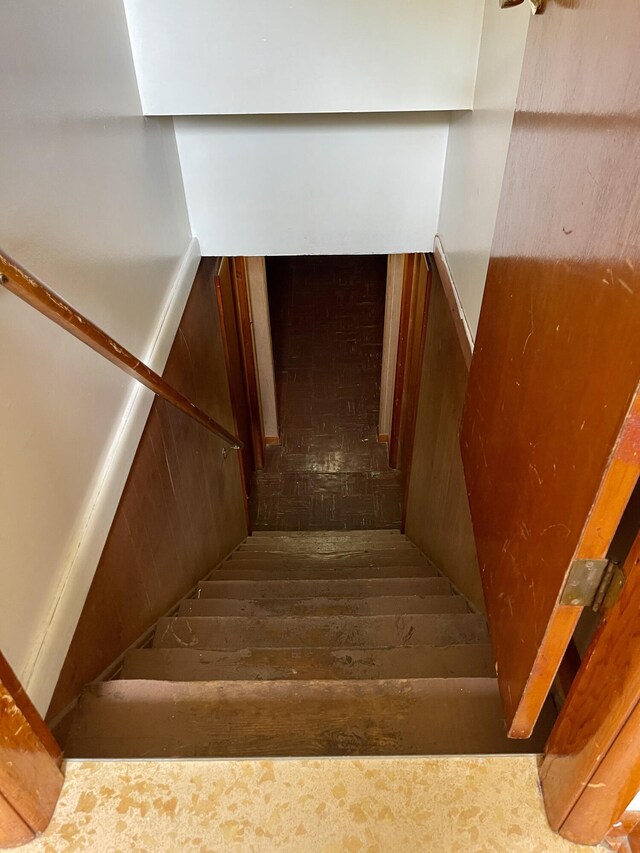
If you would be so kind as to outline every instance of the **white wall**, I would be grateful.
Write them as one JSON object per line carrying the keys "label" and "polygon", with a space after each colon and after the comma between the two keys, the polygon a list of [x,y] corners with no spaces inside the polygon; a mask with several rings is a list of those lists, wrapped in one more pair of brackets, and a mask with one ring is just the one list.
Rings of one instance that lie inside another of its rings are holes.
{"label": "white wall", "polygon": [[484,0],[256,0],[125,0],[143,106],[146,114],[196,115],[465,109],[471,108]]}
{"label": "white wall", "polygon": [[[57,0],[53,5],[31,0],[3,0],[0,16],[3,39],[0,54],[0,231],[2,247],[137,354],[147,355],[162,369],[198,257],[191,240],[171,120],[142,118],[122,0]],[[0,287],[0,647],[41,710],[46,707],[74,629],[150,403],[148,392],[136,393],[132,381]],[[114,435],[124,440],[112,447]]]}
{"label": "white wall", "polygon": [[429,250],[436,232],[447,140],[449,115],[441,113],[405,113],[297,116],[176,118],[175,127],[192,229],[205,255],[270,255],[287,254],[396,253]]}
{"label": "white wall", "polygon": [[473,112],[452,114],[438,231],[470,330],[475,337],[489,260],[523,58],[528,24],[531,16],[529,3],[509,9],[500,9],[497,0],[486,0]]}

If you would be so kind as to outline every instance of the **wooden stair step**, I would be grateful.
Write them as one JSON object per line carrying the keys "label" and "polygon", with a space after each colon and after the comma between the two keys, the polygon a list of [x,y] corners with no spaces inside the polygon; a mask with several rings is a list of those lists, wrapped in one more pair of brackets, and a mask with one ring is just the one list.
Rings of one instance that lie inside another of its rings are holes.
{"label": "wooden stair step", "polygon": [[370,647],[427,645],[444,645],[487,642],[487,632],[483,616],[471,613],[384,616],[303,616],[251,618],[230,616],[218,617],[167,617],[159,619],[153,643],[154,648],[180,647],[210,649],[226,649],[309,646],[316,647],[343,647],[347,646]]}
{"label": "wooden stair step", "polygon": [[240,562],[247,568],[262,568],[269,569],[275,566],[298,568],[321,566],[361,567],[410,565],[411,566],[432,566],[430,562],[423,557],[417,549],[384,549],[375,551],[346,551],[323,553],[303,553],[275,552],[235,551],[221,566]]}
{"label": "wooden stair step", "polygon": [[88,758],[337,756],[467,754],[536,752],[542,750],[547,732],[544,724],[530,740],[518,741],[507,738],[495,679],[451,679],[433,679],[352,681],[174,682],[139,680],[106,682],[89,686],[83,695],[66,749],[66,756]]}
{"label": "wooden stair step", "polygon": [[345,648],[341,649],[287,648],[246,649],[226,651],[177,648],[148,648],[132,650],[126,655],[121,676],[125,679],[148,679],[182,681],[313,679],[359,679],[495,677],[492,649],[488,643],[444,646],[419,646],[400,648]]}
{"label": "wooden stair step", "polygon": [[294,599],[288,598],[234,599],[196,598],[184,600],[180,605],[177,616],[243,616],[252,617],[259,616],[349,615],[427,614],[432,613],[459,613],[470,612],[465,599],[459,595],[425,596],[380,596],[365,598],[319,597]]}
{"label": "wooden stair step", "polygon": [[330,537],[323,537],[312,540],[288,540],[262,539],[254,541],[248,539],[238,547],[234,553],[243,552],[257,553],[266,552],[295,554],[300,553],[325,553],[349,551],[387,551],[392,548],[398,551],[415,551],[419,550],[409,540],[403,539],[390,543],[388,539],[364,539],[360,541],[340,541]]}
{"label": "wooden stair step", "polygon": [[243,599],[341,597],[341,598],[407,595],[434,596],[451,594],[451,586],[448,580],[442,577],[418,577],[367,578],[347,579],[338,578],[301,580],[281,579],[265,579],[262,575],[260,580],[209,580],[201,583],[198,590],[199,597]]}
{"label": "wooden stair step", "polygon": [[253,541],[261,539],[275,539],[310,540],[329,537],[346,541],[352,540],[357,541],[374,538],[392,541],[399,540],[409,541],[406,536],[397,527],[387,529],[374,529],[307,531],[261,530],[253,531],[246,541]]}
{"label": "wooden stair step", "polygon": [[319,564],[307,567],[295,567],[278,564],[271,567],[263,564],[259,567],[249,567],[246,563],[227,561],[211,573],[207,580],[295,580],[305,580],[339,578],[350,579],[413,577],[438,577],[436,570],[428,565],[418,566],[366,566],[356,567],[331,564]]}

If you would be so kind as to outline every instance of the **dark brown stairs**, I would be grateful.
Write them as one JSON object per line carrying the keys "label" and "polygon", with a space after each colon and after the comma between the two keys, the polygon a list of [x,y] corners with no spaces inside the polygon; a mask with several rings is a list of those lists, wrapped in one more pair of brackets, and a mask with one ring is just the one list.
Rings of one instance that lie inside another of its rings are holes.
{"label": "dark brown stairs", "polygon": [[506,736],[485,622],[399,531],[380,531],[257,533],[249,538],[200,585],[195,598],[183,599],[175,616],[158,621],[152,646],[128,652],[118,680],[89,684],[82,696],[67,743],[68,757],[210,757],[496,753],[540,750],[551,721],[545,718],[536,737],[526,742],[509,740]]}

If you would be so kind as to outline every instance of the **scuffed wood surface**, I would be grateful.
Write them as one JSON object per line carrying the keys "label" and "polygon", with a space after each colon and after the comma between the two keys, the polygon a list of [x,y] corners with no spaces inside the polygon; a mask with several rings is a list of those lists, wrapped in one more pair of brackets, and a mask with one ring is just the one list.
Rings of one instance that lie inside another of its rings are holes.
{"label": "scuffed wood surface", "polygon": [[[506,738],[495,678],[329,682],[186,682],[120,681],[90,687],[83,696],[81,713],[68,745],[66,754],[97,757],[223,756],[461,754],[472,752],[519,752],[523,745]],[[539,736],[528,748],[541,747],[543,740]]]}
{"label": "scuffed wood surface", "polygon": [[438,645],[487,642],[487,633],[483,617],[472,613],[455,614],[404,615],[398,616],[297,616],[256,618],[242,617],[172,617],[159,620],[153,644],[155,648],[178,647],[220,649],[299,646],[313,647]]}
{"label": "scuffed wood surface", "polygon": [[286,598],[237,600],[233,599],[194,598],[185,600],[179,607],[177,616],[245,616],[249,617],[272,616],[363,616],[405,614],[448,613],[459,613],[468,612],[468,605],[463,597],[450,595],[438,596],[379,596],[371,598],[351,598],[329,597],[292,599]]}
{"label": "scuffed wood surface", "polygon": [[[612,746],[632,711],[640,701],[640,553],[640,537],[639,533],[624,565],[626,581],[619,598],[609,613],[605,615],[592,641],[547,745],[545,759],[541,769],[541,779],[550,822],[556,829],[560,827],[583,793],[585,781],[591,779],[603,757]],[[640,776],[633,782],[640,789]]]}
{"label": "scuffed wood surface", "polygon": [[[63,784],[63,776],[57,764],[4,684],[0,680],[0,795],[23,822],[36,833],[44,830],[49,822]],[[17,831],[21,837],[20,822],[13,819],[10,810],[4,809],[2,813],[5,831]]]}
{"label": "scuffed wood surface", "polygon": [[200,598],[231,599],[300,599],[337,596],[342,599],[378,596],[419,595],[423,596],[446,595],[451,593],[451,586],[444,577],[412,577],[403,575],[395,577],[370,577],[345,579],[344,577],[319,579],[315,577],[299,580],[285,578],[264,580],[263,578],[252,580],[211,580],[200,584],[197,594]]}
{"label": "scuffed wood surface", "polygon": [[613,8],[603,0],[582,0],[578,3],[553,3],[531,20],[485,291],[472,363],[462,433],[462,448],[491,633],[497,659],[502,696],[513,735],[526,737],[548,691],[581,610],[557,605],[571,563],[577,556],[595,559],[604,556],[638,475],[638,438],[619,460],[631,469],[627,478],[619,466],[605,500],[598,505],[599,492],[613,465],[617,441],[640,381],[640,137],[638,123],[640,5],[634,0],[622,0]]}
{"label": "scuffed wood surface", "polygon": [[168,649],[141,649],[130,652],[125,660],[122,679],[150,679],[180,681],[255,680],[371,679],[410,678],[494,677],[493,656],[489,644],[465,644],[442,646],[418,646],[399,648],[317,648],[247,649],[224,651],[176,648]]}
{"label": "scuffed wood surface", "polygon": [[282,564],[276,561],[273,566],[247,561],[229,561],[210,575],[210,581],[237,580],[273,581],[298,580],[343,580],[369,578],[387,579],[412,577],[421,578],[438,577],[437,570],[429,565],[416,566],[411,564],[398,566],[371,566],[367,564],[360,566],[348,566],[336,565],[329,562],[319,564],[311,562]]}

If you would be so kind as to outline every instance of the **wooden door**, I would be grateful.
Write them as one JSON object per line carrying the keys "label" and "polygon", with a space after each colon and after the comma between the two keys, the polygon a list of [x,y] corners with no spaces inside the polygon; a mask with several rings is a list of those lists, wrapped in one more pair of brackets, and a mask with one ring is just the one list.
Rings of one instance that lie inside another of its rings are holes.
{"label": "wooden door", "polygon": [[543,13],[531,19],[499,211],[463,419],[461,445],[499,683],[511,736],[529,736],[582,609],[564,589],[571,568],[583,581],[591,561],[603,559],[638,476],[640,441],[640,146],[640,4],[635,0],[620,0],[613,6],[605,0],[549,0]]}
{"label": "wooden door", "polygon": [[224,257],[215,281],[227,370],[234,422],[234,431],[244,444],[241,454],[245,494],[249,495],[252,475],[255,468],[251,419],[251,413],[248,400],[248,391],[243,366],[241,335],[235,303],[234,290],[229,259]]}
{"label": "wooden door", "polygon": [[540,773],[547,815],[550,825],[572,840],[588,844],[598,843],[618,819],[640,787],[640,539],[637,498],[633,505],[633,518],[626,518],[635,528],[636,536],[623,563],[624,585],[617,600],[604,614],[549,739]]}

